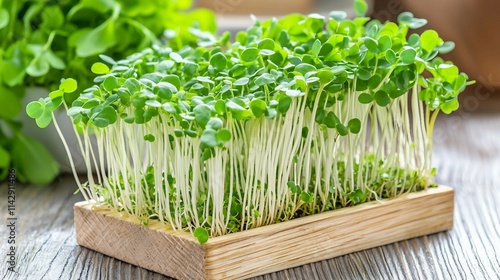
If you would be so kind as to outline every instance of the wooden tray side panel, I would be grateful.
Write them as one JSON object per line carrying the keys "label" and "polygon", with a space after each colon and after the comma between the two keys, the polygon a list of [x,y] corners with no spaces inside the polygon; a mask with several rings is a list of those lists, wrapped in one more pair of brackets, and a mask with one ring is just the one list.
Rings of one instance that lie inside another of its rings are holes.
{"label": "wooden tray side panel", "polygon": [[202,246],[188,233],[175,232],[159,222],[152,222],[147,228],[114,212],[94,211],[87,202],[75,204],[75,222],[78,244],[138,266],[178,279],[243,279],[289,268],[391,243],[415,237],[451,229],[453,225],[454,191],[450,187],[441,186],[434,189],[404,195],[398,198],[379,202],[372,202],[250,230],[213,238]]}
{"label": "wooden tray side panel", "polygon": [[212,239],[207,243],[206,260],[206,271],[208,279],[241,279],[269,273],[354,252],[411,238],[451,229],[453,225],[454,197],[454,192],[451,188],[440,186],[439,188],[417,193],[413,193],[396,199],[385,201],[381,203],[375,202],[299,219],[283,223]]}
{"label": "wooden tray side panel", "polygon": [[83,246],[123,261],[166,275],[183,280],[205,279],[204,262],[205,253],[203,248],[200,244],[182,237],[175,236],[161,229],[156,229],[152,226],[147,227],[97,211],[93,211],[87,203],[76,203],[74,209],[76,235],[77,243]]}

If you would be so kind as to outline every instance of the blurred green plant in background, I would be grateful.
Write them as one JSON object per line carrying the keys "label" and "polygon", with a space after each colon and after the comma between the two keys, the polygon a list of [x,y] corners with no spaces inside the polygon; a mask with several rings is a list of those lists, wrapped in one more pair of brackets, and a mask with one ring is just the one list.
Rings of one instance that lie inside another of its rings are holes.
{"label": "blurred green plant in background", "polygon": [[15,119],[23,112],[21,103],[26,87],[41,87],[51,90],[57,88],[63,76],[77,79],[81,88],[89,87],[95,75],[90,70],[93,63],[100,60],[98,55],[102,54],[119,59],[150,46],[168,35],[168,45],[174,49],[196,42],[196,37],[188,31],[192,27],[213,33],[216,29],[215,16],[211,11],[203,9],[191,9],[192,0],[152,0],[146,1],[129,0],[0,0],[0,182],[6,178],[9,168],[15,168],[20,181],[35,184],[48,184],[59,174],[59,165],[41,143],[22,134],[20,122]]}

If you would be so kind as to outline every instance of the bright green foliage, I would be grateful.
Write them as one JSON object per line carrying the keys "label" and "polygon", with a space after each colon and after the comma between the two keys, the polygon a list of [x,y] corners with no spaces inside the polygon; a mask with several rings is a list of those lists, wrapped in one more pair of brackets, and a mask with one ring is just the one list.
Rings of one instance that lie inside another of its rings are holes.
{"label": "bright green foliage", "polygon": [[[407,36],[408,30],[426,23],[408,13],[401,16],[398,24],[380,22],[363,17],[366,10],[365,1],[355,1],[356,19],[346,19],[344,13],[334,12],[328,20],[317,14],[306,16],[296,14],[255,24],[237,35],[233,44],[225,36],[217,38],[200,34],[198,45],[175,50],[167,46],[156,46],[109,64],[110,69],[95,79],[96,84],[82,93],[72,104],[68,112],[85,135],[94,129],[100,147],[112,143],[122,149],[113,149],[103,158],[116,174],[99,174],[105,179],[89,185],[99,194],[95,199],[142,217],[155,215],[175,228],[191,230],[201,243],[209,237],[247,229],[426,188],[431,185],[432,130],[438,112],[450,113],[458,107],[457,96],[471,81],[452,64],[435,57],[443,49],[449,49],[434,31],[427,31],[420,35]],[[51,102],[55,104],[60,95],[54,94],[29,106],[30,115],[39,120]],[[135,135],[147,141],[136,141]]]}
{"label": "bright green foliage", "polygon": [[[41,0],[34,1],[20,0],[0,1],[0,102],[3,106],[0,112],[0,147],[8,152],[15,139],[13,135],[20,133],[20,127],[14,120],[21,111],[20,101],[26,86],[39,86],[52,90],[56,89],[63,77],[72,77],[77,79],[81,89],[92,85],[94,74],[107,74],[110,67],[100,62],[98,55],[108,64],[116,63],[111,57],[121,58],[157,43],[167,29],[166,35],[172,48],[178,49],[187,44],[195,44],[197,37],[190,32],[190,28],[195,27],[197,35],[203,31],[215,32],[215,19],[213,13],[207,10],[189,10],[192,0],[163,0],[141,1],[113,0],[69,0],[63,1]],[[42,116],[38,117],[37,122],[42,126],[48,125],[50,118],[49,110]],[[106,83],[106,88],[112,91],[118,82],[110,78]],[[53,158],[49,153],[39,153],[47,155],[46,162],[52,162]],[[66,95],[65,100],[70,101],[74,100],[76,96]],[[0,182],[5,178],[6,173],[0,170]],[[13,156],[8,157],[14,162],[22,160]],[[106,122],[96,121],[103,126]],[[58,173],[52,172],[53,179]]]}

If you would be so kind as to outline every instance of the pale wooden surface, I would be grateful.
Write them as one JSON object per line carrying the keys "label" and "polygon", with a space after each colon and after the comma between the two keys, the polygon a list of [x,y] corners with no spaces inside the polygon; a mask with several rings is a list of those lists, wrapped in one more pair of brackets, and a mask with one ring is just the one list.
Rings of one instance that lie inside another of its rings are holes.
{"label": "pale wooden surface", "polygon": [[451,229],[453,224],[454,192],[451,187],[442,186],[430,190],[405,195],[398,198],[379,202],[371,202],[352,207],[306,217],[282,223],[210,239],[206,244],[200,245],[192,236],[173,231],[169,226],[153,220],[145,227],[138,219],[104,208],[97,208],[86,202],[76,203],[74,209],[76,238],[78,243],[85,247],[153,271],[182,280],[211,279],[229,280],[246,278],[261,275],[331,258],[411,238]]}
{"label": "pale wooden surface", "polygon": [[[261,280],[296,279],[500,279],[500,103],[494,106],[496,112],[478,112],[472,104],[453,116],[440,118],[436,129],[435,162],[439,170],[436,182],[455,187],[455,224],[452,230],[379,247],[254,278]],[[17,255],[19,275],[6,275],[5,251],[7,247],[5,226],[0,226],[0,279],[130,279],[159,280],[168,278],[152,272],[142,269],[78,246],[76,242],[73,224],[73,204],[83,198],[72,194],[76,187],[71,177],[64,177],[49,187],[17,186],[17,194],[19,251]],[[0,187],[0,206],[2,225],[6,223],[6,184]],[[489,98],[484,102],[491,105],[494,98]]]}

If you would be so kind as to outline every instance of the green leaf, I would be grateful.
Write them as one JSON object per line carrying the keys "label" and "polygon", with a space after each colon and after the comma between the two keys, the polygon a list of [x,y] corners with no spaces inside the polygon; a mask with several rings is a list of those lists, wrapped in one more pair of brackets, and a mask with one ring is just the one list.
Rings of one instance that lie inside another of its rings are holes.
{"label": "green leaf", "polygon": [[310,72],[318,70],[316,68],[316,67],[310,64],[305,63],[301,63],[295,67],[295,71],[296,71],[302,74],[303,75],[305,75]]}
{"label": "green leaf", "polygon": [[165,75],[167,76],[163,77],[161,81],[169,83],[175,87],[175,91],[172,92],[176,92],[181,89],[181,82],[179,76],[175,75]]}
{"label": "green leaf", "polygon": [[210,58],[210,65],[219,71],[223,71],[226,68],[227,60],[226,56],[222,53],[218,52],[220,53],[217,53]]}
{"label": "green leaf", "polygon": [[148,134],[144,136],[144,140],[150,142],[154,142],[155,140],[155,136],[151,134]]}
{"label": "green leaf", "polygon": [[338,133],[342,136],[346,136],[348,134],[348,130],[343,124],[339,123],[338,123],[336,127]]}
{"label": "green leaf", "polygon": [[129,78],[124,82],[123,86],[127,88],[131,94],[134,94],[141,91],[141,85],[139,81],[137,79],[133,78]]}
{"label": "green leaf", "polygon": [[265,114],[267,107],[266,102],[260,99],[253,99],[250,103],[250,108],[253,114],[258,118]]}
{"label": "green leaf", "polygon": [[344,11],[331,11],[329,15],[330,19],[334,19],[336,21],[341,21],[347,18],[347,13]]}
{"label": "green leaf", "polygon": [[202,134],[200,138],[200,143],[201,141],[202,146],[207,147],[215,147],[219,145],[219,142],[216,135],[217,134],[215,130],[211,129],[206,129]]}
{"label": "green leaf", "polygon": [[84,29],[80,30],[81,34],[77,35],[79,36],[75,38],[76,53],[78,57],[87,57],[104,53],[111,47],[116,45],[117,42],[115,34],[115,22],[112,17],[97,27],[93,29]]}
{"label": "green leaf", "polygon": [[412,48],[406,48],[406,49],[402,51],[400,55],[401,59],[402,62],[407,65],[410,64],[414,63],[416,55],[416,51]]}
{"label": "green leaf", "polygon": [[451,41],[446,41],[440,46],[439,46],[436,48],[440,54],[446,54],[452,51],[455,47],[455,43]]}
{"label": "green leaf", "polygon": [[370,52],[377,53],[379,52],[378,46],[378,42],[375,40],[369,37],[365,37],[365,39],[364,43],[366,47],[367,47]]}
{"label": "green leaf", "polygon": [[214,117],[210,119],[206,126],[208,127],[206,128],[210,128],[216,130],[217,130],[223,126],[223,122],[220,118]]}
{"label": "green leaf", "polygon": [[221,130],[217,131],[216,136],[217,140],[223,143],[230,141],[232,138],[231,132],[227,129],[219,129]]}
{"label": "green leaf", "polygon": [[248,77],[243,77],[237,80],[232,84],[235,86],[243,86],[248,84],[249,82],[250,81]]}
{"label": "green leaf", "polygon": [[111,107],[104,107],[101,111],[96,114],[92,119],[92,123],[96,126],[100,128],[102,128],[106,127],[111,124],[115,123],[118,117],[116,111]]}
{"label": "green leaf", "polygon": [[9,13],[5,8],[1,8],[0,11],[0,30],[4,28],[8,25],[10,17]]}
{"label": "green leaf", "polygon": [[372,102],[373,100],[373,96],[371,94],[363,93],[364,94],[360,94],[358,98],[358,101],[363,104],[368,104]]}
{"label": "green leaf", "polygon": [[34,119],[38,118],[43,114],[44,108],[44,107],[40,102],[36,101],[33,101],[29,103],[26,108],[26,112],[28,116]]}
{"label": "green leaf", "polygon": [[304,96],[305,94],[305,92],[303,92],[300,90],[293,90],[291,89],[286,91],[286,95],[290,97],[297,97]]}
{"label": "green leaf", "polygon": [[336,128],[337,126],[340,122],[339,118],[334,113],[330,111],[323,120],[323,123],[329,128]]}
{"label": "green leaf", "polygon": [[207,124],[211,117],[211,110],[209,106],[205,104],[198,104],[193,110],[195,117],[195,119],[196,123],[202,127],[205,127],[206,123]]}
{"label": "green leaf", "polygon": [[318,56],[321,50],[322,45],[320,40],[318,39],[316,39],[313,44],[311,48],[311,52],[314,56]]}
{"label": "green leaf", "polygon": [[0,147],[0,180],[3,180],[5,176],[5,172],[2,172],[3,169],[4,171],[10,167],[11,161],[11,157],[9,153],[1,146]]}
{"label": "green leaf", "polygon": [[287,96],[284,96],[280,98],[277,108],[276,108],[279,113],[285,114],[289,109],[292,101],[291,97]]}
{"label": "green leaf", "polygon": [[356,15],[356,17],[364,17],[366,14],[368,8],[367,3],[363,0],[355,0],[353,4]]}
{"label": "green leaf", "polygon": [[269,38],[266,38],[259,41],[258,46],[258,50],[269,50],[274,51],[275,48],[275,44],[273,40]]}
{"label": "green leaf", "polygon": [[94,73],[99,75],[108,74],[110,70],[108,66],[103,63],[99,62],[97,62],[92,65],[91,70]]}
{"label": "green leaf", "polygon": [[40,57],[35,57],[35,59],[31,61],[27,68],[26,69],[26,73],[31,76],[34,77],[40,77],[45,75],[49,72],[50,68],[50,66],[45,56],[43,55],[38,56]]}
{"label": "green leaf", "polygon": [[209,238],[209,234],[207,230],[206,229],[201,227],[197,227],[194,231],[193,234],[196,239],[197,237],[198,242],[201,244],[203,244],[207,242]]}
{"label": "green leaf", "polygon": [[77,88],[77,82],[74,78],[63,79],[59,87],[59,89],[63,91],[65,93],[73,93]]}
{"label": "green leaf", "polygon": [[56,69],[60,70],[64,70],[66,67],[66,65],[64,61],[53,53],[51,50],[46,50],[44,54],[44,55],[50,66]]}
{"label": "green leaf", "polygon": [[114,76],[109,76],[103,81],[103,85],[104,89],[111,92],[112,91],[118,87],[118,79]]}
{"label": "green leaf", "polygon": [[438,33],[434,30],[426,30],[421,34],[420,39],[420,43],[423,49],[428,52],[432,51],[435,48],[443,44],[443,40],[439,37]]}
{"label": "green leaf", "polygon": [[326,84],[332,82],[332,81],[334,77],[334,73],[329,69],[323,69],[318,71],[317,76],[322,84]]}
{"label": "green leaf", "polygon": [[356,134],[360,132],[361,128],[361,121],[355,117],[348,122],[348,127],[351,133]]}
{"label": "green leaf", "polygon": [[0,118],[7,119],[12,119],[16,117],[18,115],[22,108],[21,107],[21,102],[19,98],[11,89],[5,88],[0,85],[0,107],[1,105],[0,114]]}
{"label": "green leaf", "polygon": [[454,99],[452,100],[447,102],[441,103],[439,107],[445,114],[449,114],[455,111],[459,108],[459,104],[458,100]]}
{"label": "green leaf", "polygon": [[248,48],[244,50],[241,55],[241,61],[249,63],[254,61],[258,58],[259,52],[260,51],[256,48]]}
{"label": "green leaf", "polygon": [[24,181],[39,185],[43,185],[48,184],[53,181],[59,172],[59,166],[51,154],[41,143],[34,139],[29,138],[21,134],[17,134],[12,142],[12,148],[11,152],[13,165],[20,178]]}
{"label": "green leaf", "polygon": [[392,49],[388,49],[386,52],[385,56],[386,56],[387,61],[391,64],[395,64],[397,60],[396,54]]}
{"label": "green leaf", "polygon": [[388,105],[389,104],[391,100],[389,96],[386,92],[381,90],[382,91],[379,91],[374,94],[374,98],[376,102],[378,105],[383,107]]}
{"label": "green leaf", "polygon": [[383,52],[391,48],[392,46],[392,41],[391,37],[390,37],[386,35],[382,35],[378,40],[378,46],[381,52]]}

